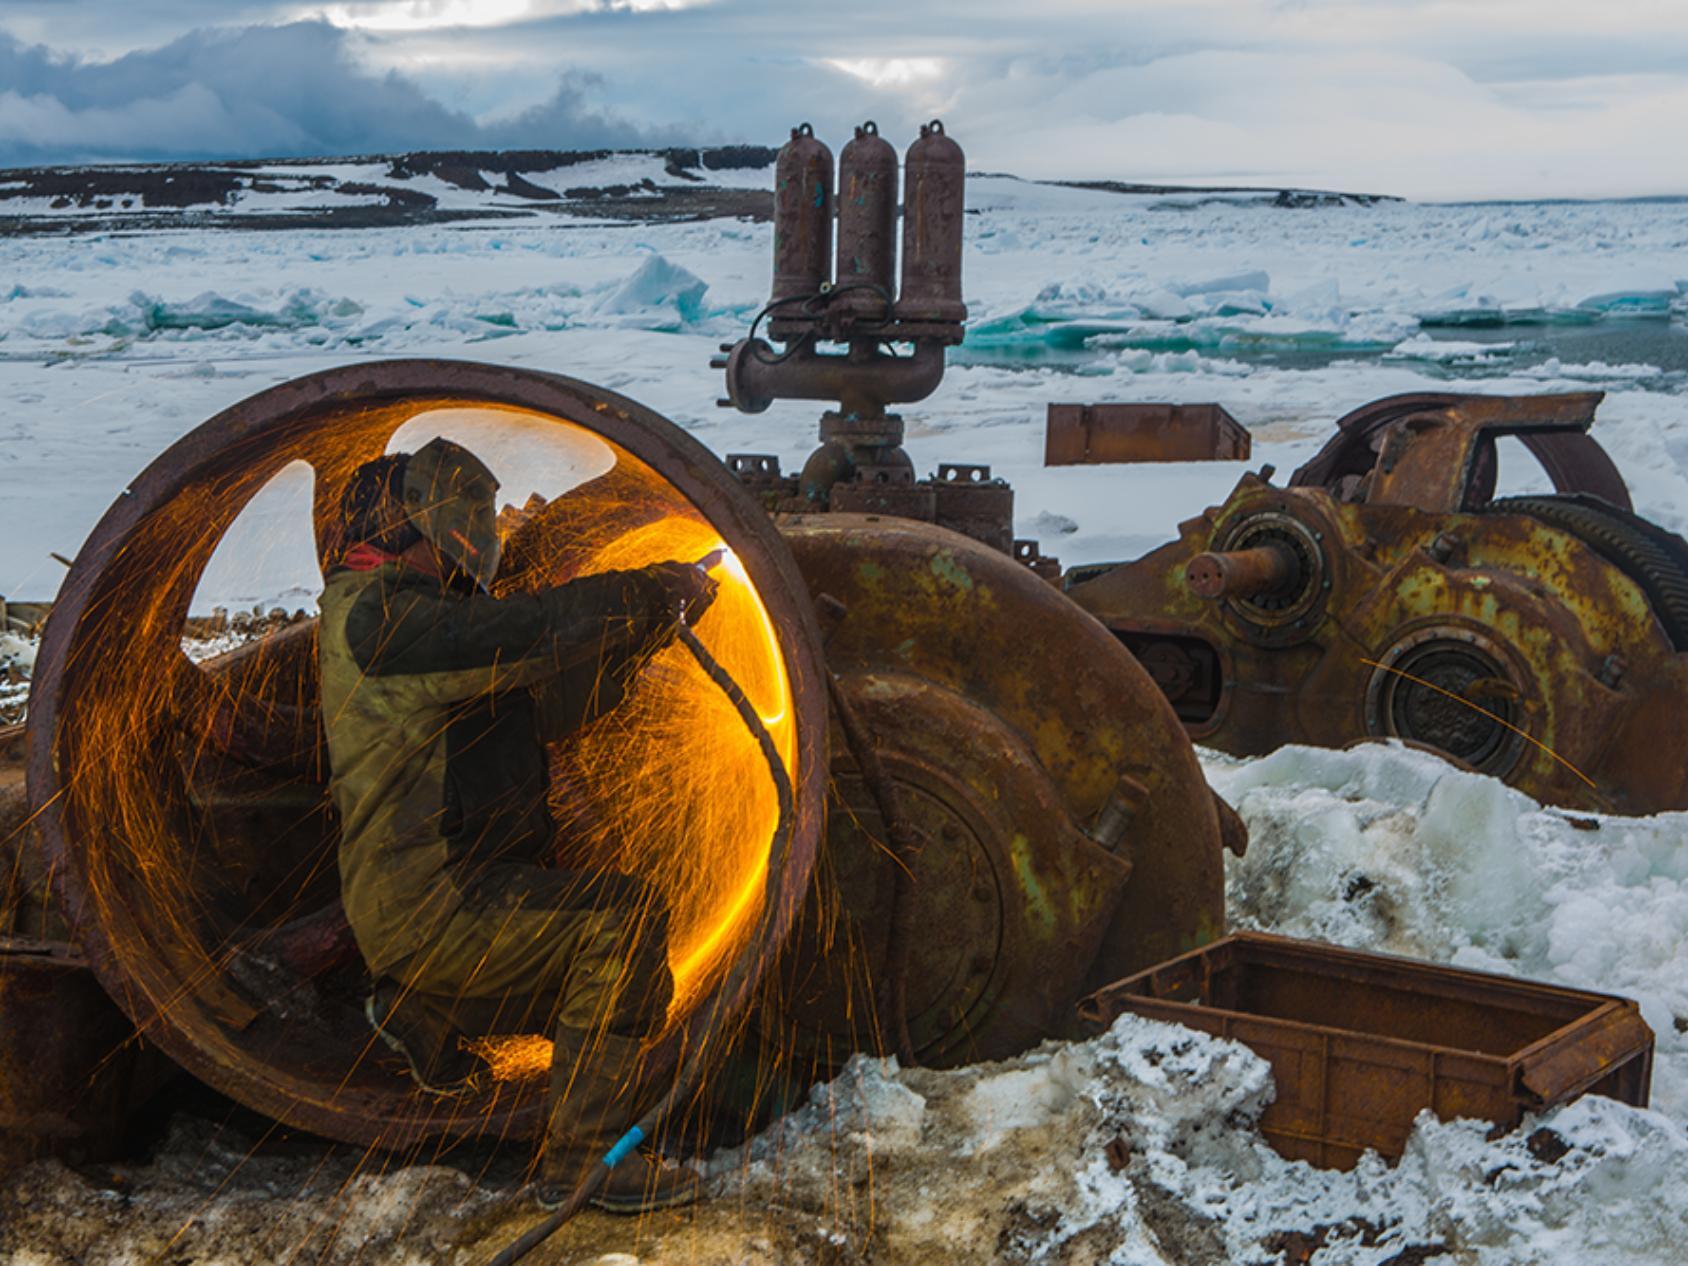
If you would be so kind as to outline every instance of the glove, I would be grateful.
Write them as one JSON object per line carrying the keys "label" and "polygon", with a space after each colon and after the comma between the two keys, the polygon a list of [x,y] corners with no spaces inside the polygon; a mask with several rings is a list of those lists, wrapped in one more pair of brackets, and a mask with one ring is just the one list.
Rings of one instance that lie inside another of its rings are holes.
{"label": "glove", "polygon": [[645,568],[642,572],[650,591],[650,602],[655,609],[650,613],[666,627],[683,622],[694,626],[714,600],[719,588],[718,583],[697,565],[681,563],[659,563]]}

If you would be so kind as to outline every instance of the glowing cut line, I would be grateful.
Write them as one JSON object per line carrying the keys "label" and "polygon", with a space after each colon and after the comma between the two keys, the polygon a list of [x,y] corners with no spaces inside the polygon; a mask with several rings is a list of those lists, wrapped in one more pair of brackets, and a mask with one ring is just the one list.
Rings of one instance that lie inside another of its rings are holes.
{"label": "glowing cut line", "polygon": [[762,892],[768,867],[765,856],[742,885],[728,909],[720,913],[708,935],[693,947],[686,957],[670,964],[670,969],[676,981],[687,980],[700,973],[729,934],[738,930],[749,906]]}
{"label": "glowing cut line", "polygon": [[1389,672],[1439,693],[1475,711],[1521,737],[1573,773],[1592,789],[1598,791],[1598,785],[1574,765],[1537,739],[1490,711],[1429,681],[1400,669],[1360,656],[1360,663]]}
{"label": "glowing cut line", "polygon": [[[779,642],[775,629],[757,590],[737,554],[723,540],[719,547],[722,551],[721,561],[712,570],[723,570],[749,593],[760,623],[777,698],[782,700],[788,697],[789,689]],[[777,712],[770,714],[763,712],[759,706],[757,712],[764,725],[771,729],[784,721],[787,715],[787,708],[783,704]]]}

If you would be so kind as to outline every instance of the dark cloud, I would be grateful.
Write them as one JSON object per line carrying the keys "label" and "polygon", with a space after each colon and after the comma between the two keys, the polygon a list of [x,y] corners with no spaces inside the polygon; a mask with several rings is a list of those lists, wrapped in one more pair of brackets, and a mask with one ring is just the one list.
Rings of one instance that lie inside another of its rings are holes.
{"label": "dark cloud", "polygon": [[695,143],[716,139],[712,128],[701,125],[693,128],[640,126],[590,104],[586,94],[603,88],[603,78],[586,72],[572,71],[562,76],[552,96],[505,121],[490,122],[478,127],[478,144],[491,148],[604,148]]}
{"label": "dark cloud", "polygon": [[[270,25],[307,10],[300,0],[3,0],[0,31],[113,56],[99,63],[0,38],[0,162],[239,155],[346,154],[435,147],[586,147],[747,141],[778,144],[790,125],[806,119],[836,148],[864,118],[904,143],[924,118],[942,117],[976,166],[1034,176],[1308,184],[1441,196],[1668,193],[1683,186],[1656,139],[1688,114],[1688,5],[1658,0],[1222,0],[862,0],[811,6],[784,0],[700,0],[674,8],[607,0],[350,0],[320,5],[336,21]],[[179,37],[179,31],[210,21],[228,25]],[[476,25],[446,25],[466,13]]]}
{"label": "dark cloud", "polygon": [[429,148],[488,147],[587,148],[665,143],[680,139],[673,131],[652,131],[591,105],[592,77],[564,72],[551,98],[508,121],[484,124],[435,100],[401,73],[372,71],[356,59],[347,31],[315,21],[240,30],[197,30],[159,48],[132,52],[108,62],[85,61],[0,36],[0,162],[9,165],[70,161],[343,155]]}

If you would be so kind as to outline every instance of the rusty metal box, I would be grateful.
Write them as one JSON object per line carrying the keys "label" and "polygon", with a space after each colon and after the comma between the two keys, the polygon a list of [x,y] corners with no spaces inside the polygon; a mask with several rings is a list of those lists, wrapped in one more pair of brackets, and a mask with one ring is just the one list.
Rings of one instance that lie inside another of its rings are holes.
{"label": "rusty metal box", "polygon": [[1101,1028],[1126,1011],[1243,1042],[1271,1064],[1278,1094],[1261,1119],[1262,1133],[1283,1156],[1347,1170],[1368,1147],[1392,1161],[1400,1156],[1417,1113],[1430,1107],[1441,1120],[1473,1116],[1510,1129],[1526,1113],[1594,1092],[1640,1107],[1648,1102],[1654,1039],[1634,1002],[1622,998],[1257,933],[1238,933],[1107,986],[1080,1003],[1081,1018]]}
{"label": "rusty metal box", "polygon": [[1088,464],[1247,460],[1251,451],[1251,435],[1219,404],[1121,403],[1083,404],[1051,403],[1047,406],[1045,466]]}

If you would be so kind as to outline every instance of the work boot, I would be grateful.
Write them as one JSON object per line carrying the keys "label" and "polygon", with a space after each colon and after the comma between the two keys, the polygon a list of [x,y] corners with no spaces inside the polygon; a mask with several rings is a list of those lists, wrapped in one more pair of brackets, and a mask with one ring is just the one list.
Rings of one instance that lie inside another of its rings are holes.
{"label": "work boot", "polygon": [[[649,1085],[674,1073],[672,1056],[654,1055],[647,1063],[641,1059],[641,1042],[637,1039],[604,1034],[589,1045],[590,1059],[576,1070],[579,1046],[559,1039],[554,1056],[546,1147],[533,1197],[543,1209],[557,1209],[602,1165],[606,1155],[622,1141],[651,1097]],[[692,1203],[702,1192],[698,1174],[635,1146],[609,1171],[589,1202],[610,1213],[637,1214]]]}
{"label": "work boot", "polygon": [[441,1095],[454,1094],[470,1088],[480,1061],[459,1046],[460,1032],[430,999],[413,991],[407,992],[396,981],[386,978],[378,981],[365,1003],[365,1015],[378,1038],[406,1061],[413,1080],[425,1091]]}
{"label": "work boot", "polygon": [[[695,1170],[684,1168],[645,1149],[639,1147],[613,1168],[588,1200],[593,1206],[615,1215],[636,1215],[688,1205],[701,1196],[701,1178]],[[542,1210],[553,1211],[565,1205],[592,1165],[585,1165],[583,1176],[572,1181],[541,1178],[534,1190],[534,1199]]]}

